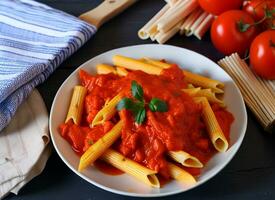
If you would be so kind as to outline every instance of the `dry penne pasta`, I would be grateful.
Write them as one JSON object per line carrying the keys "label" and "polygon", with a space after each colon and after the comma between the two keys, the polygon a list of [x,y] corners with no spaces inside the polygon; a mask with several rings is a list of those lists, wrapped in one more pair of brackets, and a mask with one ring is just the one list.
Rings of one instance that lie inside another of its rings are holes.
{"label": "dry penne pasta", "polygon": [[155,22],[171,7],[167,4],[150,20],[150,21],[138,31],[138,36],[142,39],[148,39],[150,36],[149,31],[152,26],[154,26]]}
{"label": "dry penne pasta", "polygon": [[101,138],[88,148],[88,150],[81,156],[78,168],[78,171],[83,171],[86,167],[90,165],[104,153],[118,138],[120,136],[123,125],[123,121],[119,121],[114,127]]}
{"label": "dry penne pasta", "polygon": [[166,17],[159,21],[159,22],[157,25],[157,30],[161,32],[166,32],[176,25],[177,24],[188,15],[196,8],[198,7],[198,3],[197,0],[187,0],[180,2],[181,3],[177,6],[175,6],[174,12],[170,15]]}
{"label": "dry penne pasta", "polygon": [[98,75],[99,74],[103,74],[112,73],[116,74],[116,69],[112,66],[105,64],[98,64],[96,67]]}
{"label": "dry penne pasta", "polygon": [[193,34],[194,32],[197,28],[203,21],[208,15],[208,13],[204,12],[202,12],[195,21],[194,21],[189,29],[185,31],[185,35],[188,36],[194,35]]}
{"label": "dry penne pasta", "polygon": [[91,127],[93,127],[97,125],[102,124],[106,121],[113,117],[116,112],[116,106],[121,99],[122,99],[122,95],[120,94],[118,94],[105,104],[103,108],[97,113],[92,122]]}
{"label": "dry penne pasta", "polygon": [[180,22],[169,30],[170,31],[164,32],[158,32],[158,35],[157,33],[155,37],[156,41],[160,44],[163,44],[176,34],[179,30],[182,23],[182,21],[180,21]]}
{"label": "dry penne pasta", "polygon": [[206,97],[197,97],[195,98],[196,102],[203,104],[202,105],[202,116],[205,122],[208,133],[213,144],[216,150],[220,152],[225,152],[228,148],[228,142],[224,135],[212,109]]}
{"label": "dry penne pasta", "polygon": [[196,9],[189,15],[181,26],[180,29],[180,34],[182,34],[186,32],[189,32],[192,25],[200,15],[203,11],[202,9],[198,7],[197,9]]}
{"label": "dry penne pasta", "polygon": [[149,169],[139,164],[138,163],[127,158],[118,152],[111,149],[107,149],[101,157],[101,159],[115,167],[119,169],[136,178],[146,184],[152,187],[159,188],[160,188],[160,184],[158,179],[156,175],[157,173],[158,172]]}
{"label": "dry penne pasta", "polygon": [[65,122],[68,122],[71,118],[75,124],[80,125],[83,109],[83,105],[85,96],[87,92],[87,90],[85,87],[81,86],[75,86],[73,92],[73,93],[70,104]]}
{"label": "dry penne pasta", "polygon": [[197,26],[194,30],[194,36],[196,36],[200,41],[202,38],[202,37],[210,27],[215,18],[212,14],[208,14],[203,20],[202,23]]}
{"label": "dry penne pasta", "polygon": [[170,174],[172,178],[181,182],[187,185],[192,185],[196,183],[196,179],[189,173],[183,169],[179,167],[174,164],[168,162],[168,166]]}
{"label": "dry penne pasta", "polygon": [[170,157],[175,161],[182,164],[183,166],[197,168],[202,168],[203,166],[203,164],[195,157],[184,151],[169,151],[168,153],[169,157]]}

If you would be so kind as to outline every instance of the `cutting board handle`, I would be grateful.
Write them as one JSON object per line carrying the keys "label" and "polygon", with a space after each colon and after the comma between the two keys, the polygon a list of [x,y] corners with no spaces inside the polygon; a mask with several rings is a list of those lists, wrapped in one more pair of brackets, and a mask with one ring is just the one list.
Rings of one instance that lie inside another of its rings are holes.
{"label": "cutting board handle", "polygon": [[91,24],[92,24],[98,28],[104,23],[124,10],[137,1],[138,0],[103,0],[105,1],[95,8],[79,16],[79,18]]}

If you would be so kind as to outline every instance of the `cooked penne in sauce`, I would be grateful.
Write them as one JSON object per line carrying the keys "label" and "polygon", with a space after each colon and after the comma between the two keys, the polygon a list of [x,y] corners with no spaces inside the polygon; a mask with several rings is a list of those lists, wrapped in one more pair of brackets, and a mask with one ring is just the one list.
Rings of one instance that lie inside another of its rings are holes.
{"label": "cooked penne in sauce", "polygon": [[97,72],[97,74],[105,74],[112,73],[116,74],[116,69],[112,66],[105,64],[99,64],[96,66]]}
{"label": "cooked penne in sauce", "polygon": [[174,164],[170,163],[168,163],[169,172],[170,172],[172,178],[181,182],[187,185],[192,185],[196,183],[196,179],[189,173],[183,169]]}
{"label": "cooked penne in sauce", "polygon": [[105,104],[103,108],[97,113],[92,122],[91,127],[93,127],[97,125],[102,124],[106,121],[112,118],[116,112],[116,106],[121,99],[122,99],[122,95],[120,94],[118,94]]}
{"label": "cooked penne in sauce", "polygon": [[99,159],[132,176],[149,186],[157,188],[162,187],[159,180],[167,180],[174,179],[183,183],[187,186],[197,183],[195,177],[199,175],[204,166],[215,153],[224,152],[229,148],[230,136],[230,128],[234,118],[230,112],[226,111],[224,102],[217,96],[223,93],[224,84],[218,81],[182,70],[176,65],[145,57],[140,59],[135,59],[119,55],[114,55],[112,64],[97,64],[97,75],[92,75],[82,70],[79,71],[80,82],[81,86],[76,86],[66,120],[59,128],[61,136],[69,142],[74,150],[80,157],[78,169],[81,172]]}
{"label": "cooked penne in sauce", "polygon": [[71,97],[71,102],[69,107],[67,116],[65,122],[68,122],[71,118],[75,124],[80,125],[82,114],[84,101],[87,91],[87,90],[85,87],[81,86],[75,86],[73,92],[72,99]]}
{"label": "cooked penne in sauce", "polygon": [[202,168],[203,166],[203,164],[195,157],[184,151],[169,151],[168,153],[169,157],[170,157],[175,161],[182,164],[183,166],[197,168]]}
{"label": "cooked penne in sauce", "polygon": [[127,158],[118,152],[111,149],[108,149],[101,157],[101,159],[113,166],[130,175],[136,178],[146,184],[152,187],[159,188],[160,186],[159,180],[158,179],[156,175],[158,173],[143,166],[132,160]]}
{"label": "cooked penne in sauce", "polygon": [[183,89],[181,90],[185,92],[188,94],[193,97],[206,97],[208,101],[212,103],[216,103],[223,107],[226,105],[224,104],[223,100],[219,99],[217,96],[217,94],[210,89],[202,89],[199,87],[195,88],[191,88]]}
{"label": "cooked penne in sauce", "polygon": [[106,151],[116,140],[120,136],[123,125],[123,121],[119,121],[112,129],[96,142],[88,148],[86,152],[81,156],[78,168],[78,171],[83,171],[86,167],[90,165]]}
{"label": "cooked penne in sauce", "polygon": [[204,120],[211,140],[213,144],[217,151],[221,152],[225,152],[228,148],[228,142],[224,135],[222,130],[219,124],[211,107],[208,101],[205,97],[197,97],[196,100],[197,102],[202,104],[202,115]]}

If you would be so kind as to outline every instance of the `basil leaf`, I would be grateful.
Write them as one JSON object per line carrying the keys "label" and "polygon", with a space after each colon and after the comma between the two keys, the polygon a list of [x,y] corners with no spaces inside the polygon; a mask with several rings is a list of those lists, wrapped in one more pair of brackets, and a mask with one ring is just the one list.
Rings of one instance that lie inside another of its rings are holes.
{"label": "basil leaf", "polygon": [[166,112],[168,111],[168,107],[165,101],[163,101],[160,99],[156,98],[152,98],[149,104],[149,107],[152,112]]}
{"label": "basil leaf", "polygon": [[130,98],[124,98],[120,100],[116,107],[117,110],[119,111],[123,109],[128,109],[128,110],[132,108],[134,103],[133,102]]}
{"label": "basil leaf", "polygon": [[136,81],[132,81],[131,84],[131,90],[133,97],[135,97],[137,100],[142,101],[143,101],[143,90],[141,86],[142,85],[139,85]]}
{"label": "basil leaf", "polygon": [[145,108],[141,108],[143,109],[139,109],[137,113],[135,115],[135,120],[137,124],[142,124],[145,119],[146,115],[146,111]]}

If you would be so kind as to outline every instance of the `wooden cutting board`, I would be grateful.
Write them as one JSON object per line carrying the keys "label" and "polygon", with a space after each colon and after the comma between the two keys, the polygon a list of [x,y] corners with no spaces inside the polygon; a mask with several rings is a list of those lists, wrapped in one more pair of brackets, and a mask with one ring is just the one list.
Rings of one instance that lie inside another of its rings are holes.
{"label": "wooden cutting board", "polygon": [[100,5],[93,9],[87,12],[80,15],[79,18],[97,27],[98,28],[103,24],[126,9],[127,8],[136,2],[138,0],[104,0]]}

